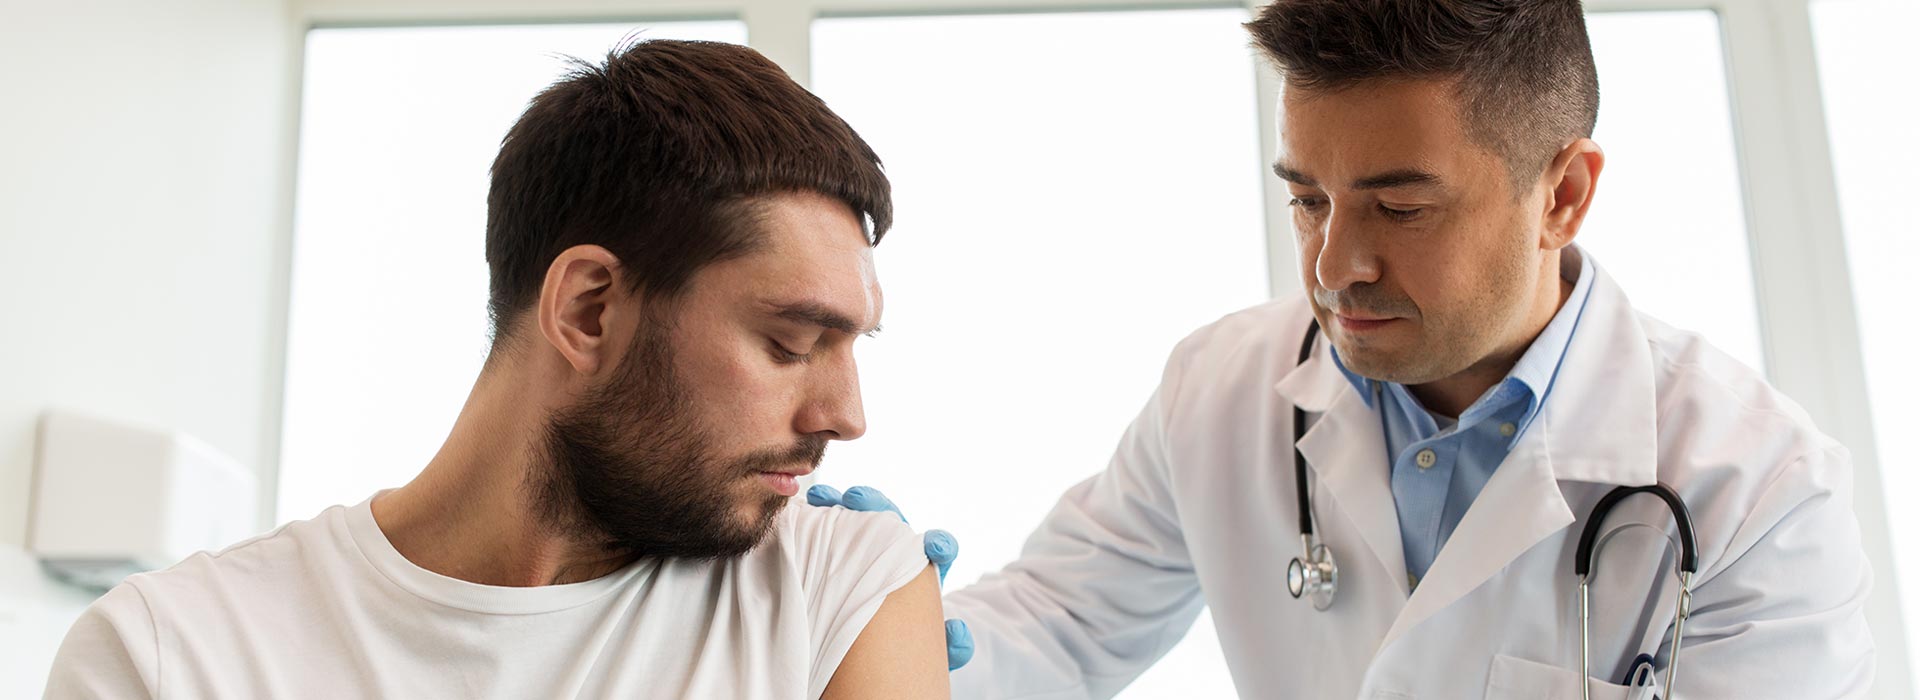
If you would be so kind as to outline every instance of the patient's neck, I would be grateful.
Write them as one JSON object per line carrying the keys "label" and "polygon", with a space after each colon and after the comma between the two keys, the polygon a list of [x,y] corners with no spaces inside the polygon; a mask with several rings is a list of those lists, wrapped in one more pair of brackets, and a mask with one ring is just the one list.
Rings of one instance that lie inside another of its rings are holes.
{"label": "patient's neck", "polygon": [[449,577],[480,584],[521,587],[580,582],[610,574],[634,560],[633,554],[606,549],[600,539],[557,530],[540,517],[537,500],[529,489],[526,474],[546,461],[541,439],[549,404],[527,394],[526,386],[557,386],[535,377],[513,377],[514,371],[489,368],[477,381],[447,441],[423,471],[406,486],[379,494],[372,503],[374,519],[393,546],[414,565]]}

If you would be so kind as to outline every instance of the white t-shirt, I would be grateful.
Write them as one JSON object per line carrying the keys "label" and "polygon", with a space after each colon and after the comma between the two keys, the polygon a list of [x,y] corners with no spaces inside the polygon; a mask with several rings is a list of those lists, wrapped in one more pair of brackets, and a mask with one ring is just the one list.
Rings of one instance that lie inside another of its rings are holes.
{"label": "white t-shirt", "polygon": [[913,580],[927,565],[918,536],[894,515],[792,505],[779,514],[775,531],[759,547],[736,559],[713,562],[641,560],[603,578],[574,584],[522,588],[487,586],[449,578],[415,566],[394,549],[373,519],[369,500],[351,508],[337,507],[214,554],[199,553],[164,571],[133,576],[93,604],[68,632],[46,687],[49,698],[818,698],[846,653],[887,595]]}

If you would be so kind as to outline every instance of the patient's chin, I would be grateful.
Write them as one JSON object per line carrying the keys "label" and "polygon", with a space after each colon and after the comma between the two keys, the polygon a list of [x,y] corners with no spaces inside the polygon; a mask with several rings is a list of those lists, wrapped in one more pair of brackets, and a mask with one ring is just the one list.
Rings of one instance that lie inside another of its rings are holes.
{"label": "patient's chin", "polygon": [[771,532],[776,518],[788,502],[788,498],[776,495],[762,497],[742,508],[739,516],[745,530],[751,532],[753,539],[756,543]]}
{"label": "patient's chin", "polygon": [[743,499],[735,509],[725,527],[726,532],[718,537],[726,542],[724,557],[742,555],[759,545],[772,532],[777,517],[788,501],[785,497],[768,497],[757,495]]}

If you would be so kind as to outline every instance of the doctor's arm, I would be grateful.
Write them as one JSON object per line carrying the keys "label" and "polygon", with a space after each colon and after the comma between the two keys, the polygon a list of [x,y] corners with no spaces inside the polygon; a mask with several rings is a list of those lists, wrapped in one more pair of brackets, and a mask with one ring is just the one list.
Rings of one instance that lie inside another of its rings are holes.
{"label": "doctor's arm", "polygon": [[1793,463],[1768,486],[1751,513],[1736,528],[1726,552],[1694,587],[1692,615],[1687,621],[1675,692],[1681,698],[1857,698],[1869,694],[1875,671],[1874,646],[1863,611],[1872,578],[1852,506],[1851,466],[1845,450],[1836,446]]}
{"label": "doctor's arm", "polygon": [[[1021,699],[1026,700],[1110,697],[1171,648],[1192,624],[1200,607],[1198,590],[1172,510],[1157,442],[1158,424],[1140,425],[1157,414],[1158,394],[1125,438],[1109,470],[1072,488],[1027,542],[1021,558],[1004,570],[946,598],[946,612],[959,618],[945,621],[947,650],[956,696]],[[901,513],[880,491],[858,485],[843,493],[820,484],[808,492],[810,505]],[[958,548],[952,536],[935,529],[926,534],[925,551],[943,577]],[[971,629],[983,630],[977,644]],[[977,649],[991,651],[975,661]]]}
{"label": "doctor's arm", "polygon": [[1185,635],[1204,605],[1173,499],[1168,458],[1166,426],[1179,385],[1180,351],[1176,351],[1158,390],[1124,434],[1107,469],[1069,489],[1026,542],[1019,558],[1002,570],[946,597],[947,613],[968,621],[976,642],[973,661],[952,675],[958,697],[1074,699],[1111,697],[1160,658]]}

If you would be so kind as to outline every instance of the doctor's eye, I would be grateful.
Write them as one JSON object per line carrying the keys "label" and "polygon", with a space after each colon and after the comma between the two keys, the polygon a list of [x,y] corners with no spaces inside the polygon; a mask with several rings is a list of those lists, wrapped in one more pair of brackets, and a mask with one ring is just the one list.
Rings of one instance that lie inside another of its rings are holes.
{"label": "doctor's eye", "polygon": [[1381,214],[1391,220],[1403,222],[1412,220],[1418,217],[1424,210],[1423,208],[1401,209],[1391,207],[1380,203],[1377,207]]}
{"label": "doctor's eye", "polygon": [[1326,202],[1323,198],[1308,196],[1292,197],[1288,203],[1288,206],[1309,211],[1314,211],[1324,206]]}

